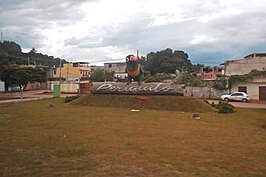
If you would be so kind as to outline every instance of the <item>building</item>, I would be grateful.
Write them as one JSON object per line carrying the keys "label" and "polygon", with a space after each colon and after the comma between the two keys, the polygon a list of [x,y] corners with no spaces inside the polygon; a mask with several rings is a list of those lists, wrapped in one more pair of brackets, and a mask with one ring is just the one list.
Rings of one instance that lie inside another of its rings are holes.
{"label": "building", "polygon": [[91,68],[91,72],[92,73],[97,70],[104,70],[104,66],[99,66],[93,65],[89,67]]}
{"label": "building", "polygon": [[66,63],[60,68],[61,67],[55,68],[57,69],[53,71],[53,78],[60,78],[60,77],[65,79],[66,81],[77,80],[82,79],[80,78],[85,78],[89,79],[91,70],[88,62],[76,62],[74,63]]}
{"label": "building", "polygon": [[235,85],[231,88],[231,91],[234,92],[238,91],[247,93],[250,97],[253,100],[266,101],[266,76],[258,76],[254,78],[253,79],[248,81],[244,83],[239,83]]}
{"label": "building", "polygon": [[120,73],[125,73],[126,69],[126,63],[124,62],[117,62],[113,63],[104,63],[104,67],[105,71],[109,72]]}
{"label": "building", "polygon": [[204,81],[205,80],[216,80],[217,78],[218,77],[224,75],[224,71],[223,67],[219,67],[215,66],[214,67],[206,66],[208,67],[204,67],[200,68],[199,72],[195,75],[198,77],[202,77]]}
{"label": "building", "polygon": [[49,89],[53,90],[54,89],[54,85],[59,85],[60,83],[60,91],[63,93],[81,93],[80,86],[82,84],[89,84],[91,69],[88,62],[76,62],[72,63],[64,63],[62,67],[52,68],[52,78],[49,78]]}
{"label": "building", "polygon": [[113,73],[115,78],[119,80],[123,80],[127,78],[128,76],[126,72],[126,62],[117,62],[113,63],[104,63],[104,69],[105,71]]}
{"label": "building", "polygon": [[[248,55],[242,59],[236,60],[225,61],[224,63],[225,71],[225,75],[227,76],[238,75],[242,75],[250,73],[251,71],[255,69],[261,71],[266,69],[266,53],[253,53],[249,55]],[[236,91],[240,91],[245,92],[249,95],[251,99],[255,100],[266,101],[266,75],[260,75],[262,76],[257,76],[252,79],[247,81],[244,83],[239,83],[233,86],[231,89],[232,92]]]}
{"label": "building", "polygon": [[237,75],[241,75],[248,74],[251,70],[255,69],[259,70],[263,70],[263,68],[266,68],[266,53],[253,53],[248,55],[242,59],[234,60],[230,60],[226,61],[223,63],[225,70],[225,74],[226,76]]}

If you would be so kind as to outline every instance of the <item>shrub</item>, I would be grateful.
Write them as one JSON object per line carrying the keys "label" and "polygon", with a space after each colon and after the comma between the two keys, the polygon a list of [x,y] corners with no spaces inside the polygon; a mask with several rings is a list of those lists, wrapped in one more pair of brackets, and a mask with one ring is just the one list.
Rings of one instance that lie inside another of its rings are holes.
{"label": "shrub", "polygon": [[219,102],[216,107],[217,107],[219,113],[233,113],[234,111],[234,106],[225,102]]}
{"label": "shrub", "polygon": [[69,96],[65,97],[64,102],[67,103],[68,103],[80,97],[79,95],[74,95],[76,96]]}

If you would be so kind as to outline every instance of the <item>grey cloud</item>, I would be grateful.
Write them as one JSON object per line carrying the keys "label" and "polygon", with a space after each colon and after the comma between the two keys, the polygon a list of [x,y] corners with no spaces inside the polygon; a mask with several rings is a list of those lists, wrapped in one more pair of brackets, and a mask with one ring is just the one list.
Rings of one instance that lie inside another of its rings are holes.
{"label": "grey cloud", "polygon": [[74,37],[65,40],[65,44],[68,45],[72,45],[77,47],[88,48],[95,48],[111,46],[135,46],[140,40],[145,39],[145,31],[149,29],[148,26],[152,23],[152,19],[146,16],[146,17],[141,20],[137,21],[130,21],[126,23],[123,23],[117,26],[111,26],[95,27],[97,32],[97,34],[96,35],[88,36],[78,39]]}
{"label": "grey cloud", "polygon": [[[78,10],[80,4],[86,2],[81,0],[44,0],[23,0],[25,1],[17,0],[1,1],[0,7],[3,9],[0,13],[0,30],[4,32],[4,36],[9,39],[18,42],[22,44],[28,44],[23,47],[30,47],[29,45],[30,43],[36,47],[40,47],[41,43],[45,36],[41,36],[40,30],[56,26],[63,26],[73,24],[82,19],[84,15]],[[14,36],[24,36],[18,38]],[[91,2],[97,2],[96,1],[89,1]]]}
{"label": "grey cloud", "polygon": [[[266,12],[263,7],[252,10],[243,10],[242,14],[236,15],[222,15],[203,23],[202,18],[211,16],[217,14],[228,7],[221,5],[222,0],[214,0],[212,1],[185,1],[179,4],[183,11],[184,21],[168,24],[153,26],[154,18],[152,15],[145,12],[140,12],[134,15],[126,23],[109,26],[104,24],[101,26],[94,26],[94,32],[88,32],[88,35],[83,37],[70,36],[64,40],[65,46],[72,47],[73,51],[77,49],[83,51],[77,56],[88,55],[92,56],[92,60],[99,60],[96,58],[106,58],[105,53],[101,54],[100,48],[111,46],[133,50],[139,49],[144,56],[148,52],[161,50],[167,48],[171,48],[175,50],[184,49],[191,53],[192,60],[204,61],[204,58],[198,55],[205,56],[209,60],[213,58],[218,61],[224,57],[225,58],[244,56],[250,51],[256,52],[265,48],[266,34],[265,30],[266,22],[265,18]],[[88,1],[78,0],[28,0],[24,1],[16,0],[0,1],[0,10],[2,7],[2,12],[0,12],[0,28],[11,39],[16,39],[28,46],[33,45],[41,45],[44,36],[40,36],[40,31],[50,26],[60,27],[75,24],[83,19],[84,14],[78,10],[81,3],[88,2],[97,2],[97,0]],[[202,41],[196,44],[190,42],[198,35],[204,35],[214,40],[212,41]],[[160,15],[169,15],[166,13]]]}

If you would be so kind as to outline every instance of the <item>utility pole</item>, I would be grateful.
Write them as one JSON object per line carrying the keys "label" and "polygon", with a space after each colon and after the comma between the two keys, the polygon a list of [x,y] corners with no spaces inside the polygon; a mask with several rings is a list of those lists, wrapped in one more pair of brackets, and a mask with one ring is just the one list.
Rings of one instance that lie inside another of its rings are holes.
{"label": "utility pole", "polygon": [[61,59],[59,59],[60,61],[60,72],[59,85],[59,96],[61,93],[61,84],[62,70],[62,63]]}
{"label": "utility pole", "polygon": [[1,43],[3,43],[3,32],[1,32]]}
{"label": "utility pole", "polygon": [[62,74],[61,73],[62,65],[61,67],[62,63],[60,58],[59,61],[60,59],[60,65],[59,63],[60,67],[59,65],[60,69],[60,78],[59,79],[60,83],[59,83],[61,86],[61,80]]}
{"label": "utility pole", "polygon": [[68,64],[67,66],[67,72],[66,81],[68,81],[69,68]]}

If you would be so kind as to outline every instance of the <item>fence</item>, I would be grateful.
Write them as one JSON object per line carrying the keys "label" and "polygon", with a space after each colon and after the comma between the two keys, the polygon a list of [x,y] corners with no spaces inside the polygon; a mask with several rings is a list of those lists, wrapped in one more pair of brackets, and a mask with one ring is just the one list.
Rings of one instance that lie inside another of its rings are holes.
{"label": "fence", "polygon": [[224,94],[226,94],[230,92],[227,90],[220,90],[208,87],[186,87],[184,91],[184,95],[189,96],[193,96],[202,98],[211,99],[220,99],[220,97]]}

